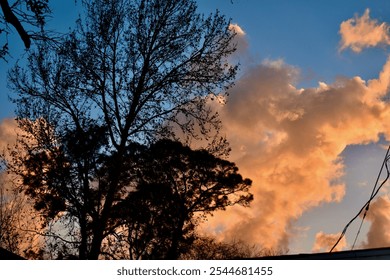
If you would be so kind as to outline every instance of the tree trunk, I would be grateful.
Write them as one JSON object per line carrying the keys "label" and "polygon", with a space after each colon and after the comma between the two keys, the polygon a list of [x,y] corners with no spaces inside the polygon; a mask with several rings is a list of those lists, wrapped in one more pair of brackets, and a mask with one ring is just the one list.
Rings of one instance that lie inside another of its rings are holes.
{"label": "tree trunk", "polygon": [[171,245],[167,253],[166,259],[171,260],[176,260],[178,259],[180,254],[179,253],[180,242],[182,241],[183,237],[183,231],[184,223],[184,219],[181,218],[176,228],[178,229],[174,231],[172,235]]}
{"label": "tree trunk", "polygon": [[121,171],[123,168],[123,161],[124,147],[113,157],[113,160],[111,164],[112,168],[109,177],[110,186],[106,196],[105,202],[100,216],[97,220],[93,221],[93,237],[91,247],[89,254],[88,259],[95,260],[99,258],[101,252],[101,248],[102,242],[104,238],[104,234],[114,201],[115,195],[117,193],[119,184]]}

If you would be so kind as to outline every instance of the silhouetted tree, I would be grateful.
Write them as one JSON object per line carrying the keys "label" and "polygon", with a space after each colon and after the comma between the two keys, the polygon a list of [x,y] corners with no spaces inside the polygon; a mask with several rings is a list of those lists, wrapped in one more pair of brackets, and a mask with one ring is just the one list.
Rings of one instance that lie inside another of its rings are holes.
{"label": "silhouetted tree", "polygon": [[20,240],[19,233],[16,227],[18,218],[19,218],[21,207],[19,201],[11,201],[11,196],[6,194],[4,185],[1,181],[0,190],[0,247],[8,250],[13,253],[18,253],[19,249],[19,244]]}
{"label": "silhouetted tree", "polygon": [[12,180],[8,178],[5,172],[1,172],[0,175],[0,247],[18,255],[29,258],[36,258],[38,255],[42,256],[40,253],[42,248],[42,244],[39,241],[40,236],[34,232],[36,230],[35,223],[39,222],[40,218],[32,213],[33,209],[26,198],[24,194],[12,189]]}
{"label": "silhouetted tree", "polygon": [[192,245],[187,251],[180,255],[180,259],[193,260],[223,260],[244,259],[248,259],[259,258],[269,256],[276,256],[286,254],[289,252],[285,249],[272,249],[262,248],[255,244],[249,244],[242,240],[218,241],[214,238],[210,236],[199,236]]}
{"label": "silhouetted tree", "polygon": [[215,238],[207,236],[200,236],[189,249],[187,252],[183,253],[180,257],[181,259],[198,260],[222,260],[245,259],[257,257],[260,257],[264,255],[264,251],[255,245],[250,245],[246,243],[241,240],[233,240],[229,242],[223,241],[217,241]]}
{"label": "silhouetted tree", "polygon": [[196,12],[196,3],[190,0],[95,0],[83,2],[87,12],[84,20],[80,20],[75,31],[65,38],[59,47],[43,44],[30,56],[28,70],[16,66],[10,73],[10,82],[17,95],[15,99],[19,125],[26,134],[19,139],[19,149],[13,151],[14,161],[7,166],[21,176],[25,192],[35,199],[36,205],[57,228],[59,223],[73,233],[66,236],[57,236],[55,239],[76,247],[80,258],[97,259],[101,253],[101,246],[109,241],[109,235],[114,231],[108,226],[113,209],[131,190],[129,174],[133,174],[126,159],[133,143],[146,144],[159,137],[174,137],[173,127],[192,137],[208,137],[211,131],[217,131],[220,124],[218,117],[207,108],[207,96],[212,95],[223,95],[232,84],[236,71],[236,66],[230,65],[227,60],[235,48],[232,44],[234,34],[228,29],[229,24],[224,17],[218,13],[205,17]]}
{"label": "silhouetted tree", "polygon": [[136,181],[132,184],[136,190],[130,192],[121,202],[117,204],[113,213],[114,222],[124,225],[128,233],[125,239],[128,243],[130,259],[176,259],[189,248],[196,238],[195,229],[198,222],[216,210],[223,210],[227,207],[237,204],[248,206],[253,197],[249,192],[251,180],[243,179],[234,163],[216,157],[205,150],[193,150],[181,143],[168,140],[160,140],[146,149],[130,149],[129,164],[136,164]]}
{"label": "silhouetted tree", "polygon": [[[45,237],[53,239],[49,243],[50,250],[59,252],[63,255],[77,255],[81,258],[87,258],[88,242],[91,235],[91,219],[96,216],[101,203],[107,194],[102,186],[98,172],[104,162],[100,149],[107,144],[107,137],[105,128],[92,125],[84,127],[85,131],[81,132],[67,129],[63,134],[60,143],[55,141],[54,131],[43,118],[33,121],[25,119],[19,121],[19,126],[29,134],[21,136],[19,144],[11,153],[13,162],[7,161],[9,170],[21,176],[24,192],[34,200],[34,206],[36,210],[40,211],[43,218],[42,228],[48,228]],[[61,227],[67,238],[62,238],[55,233]],[[73,226],[76,218],[78,226]],[[97,191],[96,184],[100,187]]]}

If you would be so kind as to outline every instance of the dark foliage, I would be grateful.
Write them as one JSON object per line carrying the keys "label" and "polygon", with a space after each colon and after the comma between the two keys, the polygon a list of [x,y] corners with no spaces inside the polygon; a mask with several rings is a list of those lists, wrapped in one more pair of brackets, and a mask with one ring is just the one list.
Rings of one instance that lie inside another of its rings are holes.
{"label": "dark foliage", "polygon": [[288,253],[288,250],[278,249],[267,249],[259,248],[256,244],[251,245],[246,242],[241,240],[219,241],[212,237],[208,236],[202,236],[197,238],[190,248],[187,251],[180,255],[180,259],[189,260],[232,260],[258,258],[263,257],[284,255]]}
{"label": "dark foliage", "polygon": [[198,222],[216,210],[223,210],[227,207],[237,204],[248,206],[253,197],[248,191],[251,184],[250,179],[243,179],[234,163],[216,157],[204,150],[193,150],[179,143],[168,140],[161,140],[146,149],[131,149],[130,164],[137,162],[137,182],[133,184],[134,191],[129,192],[125,199],[116,205],[113,217],[115,222],[126,225],[128,233],[126,239],[128,243],[130,259],[176,259],[190,248],[196,237],[194,230]]}

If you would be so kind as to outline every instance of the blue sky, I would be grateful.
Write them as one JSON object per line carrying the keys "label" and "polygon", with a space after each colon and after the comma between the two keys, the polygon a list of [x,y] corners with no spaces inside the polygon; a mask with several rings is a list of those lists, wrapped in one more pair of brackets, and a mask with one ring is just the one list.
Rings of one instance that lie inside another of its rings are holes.
{"label": "blue sky", "polygon": [[[326,240],[331,241],[340,233],[344,226],[369,197],[385,152],[381,145],[385,143],[384,139],[377,141],[376,136],[359,136],[348,138],[350,134],[340,131],[340,141],[344,144],[339,152],[333,152],[321,163],[318,174],[306,175],[301,176],[323,176],[336,170],[342,174],[319,179],[303,178],[303,182],[317,182],[325,187],[306,190],[298,199],[291,194],[303,191],[297,184],[292,182],[290,190],[276,188],[271,191],[264,181],[268,180],[262,174],[284,174],[288,164],[280,166],[275,164],[271,173],[260,160],[264,154],[270,156],[269,167],[275,157],[284,158],[282,153],[276,151],[284,151],[291,162],[291,169],[296,162],[303,166],[310,164],[303,158],[310,158],[314,152],[319,153],[324,146],[307,144],[313,149],[303,150],[309,154],[291,155],[295,152],[283,145],[294,138],[294,130],[298,125],[282,125],[274,126],[259,119],[256,123],[257,127],[266,127],[267,131],[259,130],[259,134],[268,133],[269,138],[259,137],[265,144],[261,146],[241,139],[233,130],[246,129],[228,113],[240,108],[234,98],[247,90],[245,85],[239,85],[233,92],[231,106],[222,110],[222,116],[232,124],[237,124],[226,128],[227,136],[236,152],[233,150],[232,157],[247,176],[254,179],[255,194],[259,197],[253,210],[248,211],[240,209],[216,215],[205,230],[211,232],[222,229],[224,238],[235,237],[241,234],[250,242],[289,248],[289,253],[310,252],[323,241],[321,250],[326,250]],[[358,76],[363,80],[377,79],[386,62],[389,51],[386,45],[365,49],[357,54],[350,49],[340,50],[340,24],[356,15],[360,18],[369,8],[371,18],[377,20],[379,24],[385,22],[390,23],[390,1],[356,1],[352,0],[342,1],[233,0],[198,0],[199,11],[207,14],[217,9],[245,31],[244,40],[249,44],[242,59],[241,71],[250,76],[251,67],[258,71],[256,75],[266,74],[273,69],[278,76],[284,70],[295,75],[294,90],[317,88],[319,81],[331,86],[341,75],[349,79]],[[21,49],[21,41],[13,34],[9,37],[13,59],[9,59],[10,63],[0,62],[0,119],[12,116],[13,106],[7,99],[8,91],[6,87],[6,70],[18,59],[24,60],[26,56]],[[54,16],[50,23],[51,28],[66,31],[73,23],[78,13],[73,4],[64,4],[64,1],[52,1]],[[277,210],[276,203],[285,203],[286,211],[291,208],[291,215],[272,216],[272,212],[263,209],[272,209],[268,202]],[[328,197],[337,194],[332,185],[343,185],[344,194],[337,200]],[[365,223],[359,243],[367,242],[366,235],[370,230],[370,223]],[[345,249],[349,248],[356,233],[355,225],[348,234]],[[247,230],[244,223],[246,219],[254,224],[262,223],[269,226],[257,226]],[[255,160],[242,151],[250,147],[257,150],[259,154],[253,153]],[[232,219],[239,221],[244,229],[238,230],[239,225],[232,223]],[[370,125],[365,122],[363,128],[355,128],[370,130]],[[376,129],[372,133],[387,133],[382,129]],[[314,196],[306,199],[301,198],[311,192]],[[348,115],[346,119],[354,123],[353,115]],[[294,108],[310,110],[297,104]],[[305,127],[310,120],[305,120],[300,127]],[[331,104],[324,104],[322,108],[332,108]],[[283,96],[283,102],[290,102],[287,96]],[[321,126],[328,123],[321,117]],[[292,100],[306,101],[296,96]],[[329,142],[336,144],[337,140],[332,138]],[[279,66],[275,66],[272,62],[279,61]],[[342,162],[338,168],[334,162]],[[270,235],[268,228],[275,231]],[[332,181],[328,187],[326,180]],[[260,81],[265,77],[257,76]],[[248,77],[246,83],[252,83]],[[383,216],[381,221],[388,221]],[[296,130],[297,135],[303,131]],[[319,194],[322,189],[325,195]],[[318,194],[318,199],[312,198]],[[345,125],[346,130],[351,128]],[[297,200],[296,204],[290,202]]]}
{"label": "blue sky", "polygon": [[268,58],[275,59],[282,58],[288,63],[299,67],[303,72],[303,82],[316,82],[320,80],[331,81],[338,75],[352,76],[357,75],[367,78],[375,77],[381,68],[386,53],[382,50],[367,50],[368,54],[355,55],[347,51],[340,54],[338,50],[340,37],[338,33],[341,22],[352,17],[356,14],[363,14],[366,8],[370,8],[372,17],[385,22],[389,17],[390,3],[385,1],[297,1],[267,0],[263,1],[237,0],[232,3],[228,0],[218,0],[214,1],[199,1],[199,7],[208,10],[218,9],[232,19],[232,22],[238,23],[247,33],[251,51],[261,59]]}

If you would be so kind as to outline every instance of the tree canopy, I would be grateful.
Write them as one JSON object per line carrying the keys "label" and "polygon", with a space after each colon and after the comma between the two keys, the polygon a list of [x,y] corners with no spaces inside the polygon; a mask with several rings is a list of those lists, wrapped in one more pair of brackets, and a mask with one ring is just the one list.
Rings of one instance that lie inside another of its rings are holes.
{"label": "tree canopy", "polygon": [[248,179],[243,179],[234,163],[216,157],[205,150],[193,150],[181,143],[168,140],[160,140],[146,149],[142,147],[132,150],[133,156],[129,157],[129,164],[137,163],[137,176],[132,176],[138,179],[134,185],[134,191],[129,192],[123,200],[117,204],[113,212],[114,222],[127,226],[127,233],[123,234],[125,245],[121,244],[121,248],[128,248],[130,258],[137,259],[153,258],[158,259],[177,259],[181,254],[185,253],[196,238],[195,226],[215,210],[223,210],[227,207],[237,204],[248,206],[253,198],[249,191],[252,182]]}
{"label": "tree canopy", "polygon": [[[206,214],[236,204],[247,206],[252,197],[247,191],[251,181],[240,177],[234,164],[218,158],[209,150],[194,151],[174,141],[161,139],[177,139],[177,133],[197,139],[205,139],[214,143],[220,126],[220,119],[207,105],[208,96],[224,95],[234,81],[237,66],[229,63],[229,57],[236,50],[232,40],[235,35],[229,28],[229,21],[217,12],[206,17],[196,11],[196,2],[191,0],[94,0],[83,2],[86,12],[73,31],[56,45],[41,43],[30,54],[27,68],[16,66],[10,71],[9,81],[16,94],[13,100],[17,105],[18,124],[24,133],[20,135],[18,147],[11,151],[13,160],[6,163],[10,171],[22,177],[21,189],[35,201],[35,206],[45,218],[46,236],[51,238],[52,249],[75,255],[81,259],[115,258],[117,254],[105,249],[114,248],[124,239],[119,230],[127,230],[128,255],[137,254],[136,258],[177,258],[182,246],[192,233],[196,213]],[[152,253],[157,247],[149,244],[163,237],[146,231],[147,218],[162,221],[153,225],[162,234],[165,228],[171,231],[169,238],[165,233],[166,251]],[[134,241],[141,237],[145,245],[135,246]],[[146,245],[151,248],[140,254],[139,248]],[[169,211],[160,211],[162,204],[168,205]],[[130,209],[144,209],[138,216]],[[134,226],[141,227],[137,235],[133,235]],[[116,215],[123,210],[129,215]],[[166,222],[173,216],[170,226]]]}

